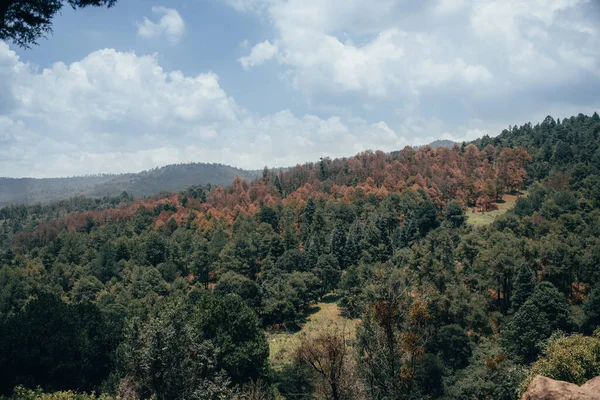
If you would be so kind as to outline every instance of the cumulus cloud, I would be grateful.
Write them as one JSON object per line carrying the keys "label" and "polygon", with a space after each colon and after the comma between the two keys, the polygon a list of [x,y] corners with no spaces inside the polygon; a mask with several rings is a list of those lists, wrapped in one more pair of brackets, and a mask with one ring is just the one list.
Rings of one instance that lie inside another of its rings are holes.
{"label": "cumulus cloud", "polygon": [[394,150],[408,144],[408,140],[383,122],[372,123],[356,118],[327,117],[323,118],[310,114],[299,116],[288,110],[266,115],[258,115],[240,106],[220,86],[218,76],[213,73],[203,73],[189,77],[179,71],[165,71],[160,65],[156,56],[139,55],[107,49],[99,50],[72,64],[57,63],[41,71],[23,61],[4,43],[0,41],[0,74],[9,84],[9,91],[0,94],[0,98],[11,97],[11,106],[0,115],[0,176],[34,176],[39,177],[77,175],[95,173],[136,171],[170,163],[197,161],[225,163],[247,168],[259,168],[265,165],[284,166],[314,160],[320,156],[344,156],[368,149]]}
{"label": "cumulus cloud", "polygon": [[[268,40],[263,42],[256,44],[252,49],[249,55],[239,58],[238,60],[242,65],[245,69],[262,64],[266,61],[274,57],[277,53],[277,46],[271,43]],[[246,40],[244,48],[248,45]]]}
{"label": "cumulus cloud", "polygon": [[176,9],[158,6],[154,6],[151,11],[160,18],[156,23],[145,17],[143,21],[137,24],[138,30],[137,32],[140,37],[147,38],[152,38],[161,36],[165,36],[171,44],[175,44],[179,41],[183,34],[185,29],[185,24],[183,19]]}
{"label": "cumulus cloud", "polygon": [[[239,11],[257,13],[272,33],[257,42],[237,47],[246,54],[238,59],[241,69],[260,69],[263,64],[276,63],[280,78],[303,95],[305,109],[293,101],[278,112],[262,115],[241,105],[223,89],[217,73],[186,74],[176,70],[164,70],[157,56],[120,52],[113,49],[98,50],[71,64],[57,63],[41,70],[22,61],[7,45],[0,41],[0,176],[59,176],[90,173],[135,171],[168,163],[193,161],[220,162],[247,168],[291,165],[325,156],[347,156],[366,149],[396,150],[408,144],[423,144],[440,138],[460,141],[497,133],[509,124],[540,121],[548,114],[562,118],[582,112],[590,114],[600,109],[597,93],[600,88],[600,35],[596,24],[600,11],[594,2],[582,0],[509,0],[498,2],[487,0],[431,0],[420,2],[385,0],[223,0]],[[185,29],[167,8],[154,8],[158,21],[146,19],[139,24],[139,34],[145,37],[164,36],[174,43]],[[255,87],[258,102],[262,90]]]}
{"label": "cumulus cloud", "polygon": [[[596,26],[600,11],[590,0],[538,0],[532,1],[510,0],[502,1],[480,0],[435,0],[422,2],[350,0],[225,0],[241,11],[257,12],[274,27],[274,36],[252,48],[249,55],[239,60],[247,70],[274,58],[287,69],[290,84],[313,100],[323,98],[322,94],[344,96],[351,94],[404,102],[414,102],[416,98],[428,95],[460,95],[468,102],[474,102],[473,96],[483,93],[515,93],[525,89],[544,90],[550,85],[557,87],[584,78],[583,72],[598,74],[600,39]],[[265,43],[277,43],[277,48],[263,58]]]}

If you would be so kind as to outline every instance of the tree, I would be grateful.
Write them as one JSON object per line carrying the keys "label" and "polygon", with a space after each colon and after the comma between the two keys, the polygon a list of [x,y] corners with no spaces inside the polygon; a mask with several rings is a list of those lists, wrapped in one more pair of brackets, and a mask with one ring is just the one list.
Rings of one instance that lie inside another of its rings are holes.
{"label": "tree", "polygon": [[258,214],[259,221],[261,222],[268,223],[273,229],[273,231],[278,232],[279,228],[279,222],[278,217],[275,211],[271,207],[262,206]]}
{"label": "tree", "polygon": [[303,212],[306,223],[310,226],[312,225],[313,219],[314,214],[316,210],[316,206],[312,198],[309,198]]}
{"label": "tree", "polygon": [[267,374],[268,368],[269,347],[263,330],[256,315],[238,295],[226,295],[222,296],[204,296],[195,306],[195,323],[200,334],[205,340],[209,340],[220,350],[216,360],[216,368],[225,370],[234,383],[243,383],[261,378]]}
{"label": "tree", "polygon": [[466,221],[466,217],[462,208],[459,203],[455,199],[447,205],[445,209],[444,218],[451,226],[455,228],[459,228],[463,226]]}
{"label": "tree", "polygon": [[65,3],[69,5],[74,9],[87,7],[89,6],[112,7],[116,2],[116,0],[10,0],[3,0],[0,4],[0,40],[9,40],[24,48],[28,48],[32,45],[36,44],[40,37],[45,37],[45,35],[52,32],[52,20],[55,14],[60,11]]}
{"label": "tree", "polygon": [[585,334],[591,334],[596,328],[600,326],[600,288],[597,287],[592,290],[583,304],[583,308],[585,317],[582,328]]}
{"label": "tree", "polygon": [[465,368],[457,371],[445,379],[445,394],[447,399],[466,400],[480,399],[511,400],[517,399],[517,389],[523,378],[522,368],[513,364],[510,358],[506,357],[495,341],[484,337],[474,350],[471,363]]}
{"label": "tree", "polygon": [[414,382],[414,374],[415,362],[423,352],[423,344],[426,334],[426,324],[429,317],[425,303],[410,296],[412,286],[405,276],[388,264],[381,264],[372,272],[376,281],[370,284],[366,296],[366,307],[357,330],[357,350],[361,355],[358,367],[368,396],[374,399],[401,399],[408,398]]}
{"label": "tree", "polygon": [[348,343],[348,334],[346,329],[337,327],[321,332],[310,338],[306,336],[302,337],[300,343],[295,352],[295,361],[308,366],[316,375],[316,388],[319,398],[330,400],[349,400],[358,398],[358,389],[353,372],[354,367],[351,349]]}
{"label": "tree", "polygon": [[523,264],[520,268],[517,275],[515,280],[514,287],[511,298],[511,309],[516,312],[526,301],[529,297],[534,291],[536,284],[535,278],[533,273],[531,269],[528,264]]}
{"label": "tree", "polygon": [[459,325],[453,324],[455,325],[447,325],[441,328],[430,345],[428,346],[430,350],[438,354],[441,360],[452,369],[459,369],[467,366],[471,353],[470,341],[468,336]]}
{"label": "tree", "polygon": [[321,297],[328,292],[336,289],[339,283],[341,274],[337,260],[330,254],[326,254],[319,257],[317,266],[314,271],[315,274],[321,283],[321,288],[320,295]]}
{"label": "tree", "polygon": [[346,244],[346,230],[345,226],[338,222],[335,227],[332,234],[332,239],[331,248],[334,255],[341,269],[346,269],[349,264],[349,257],[347,253]]}
{"label": "tree", "polygon": [[111,355],[114,349],[116,334],[111,331],[103,316],[96,306],[88,303],[69,306],[54,295],[42,294],[35,299],[29,302],[21,312],[5,320],[0,323],[0,372],[2,376],[0,387],[0,394],[9,394],[18,383],[31,387],[39,386],[47,390],[94,390],[109,375]]}
{"label": "tree", "polygon": [[261,296],[260,289],[257,283],[243,276],[230,271],[222,275],[216,285],[214,291],[215,294],[235,294],[240,296],[248,305],[254,309],[259,309],[261,302]]}
{"label": "tree", "polygon": [[548,282],[543,282],[537,285],[533,293],[514,315],[513,319],[509,321],[504,330],[502,339],[506,348],[515,358],[527,363],[534,361],[540,352],[541,346],[555,331],[560,330],[570,332],[574,326],[571,317],[571,310],[566,298],[555,286]]}
{"label": "tree", "polygon": [[443,384],[444,366],[438,357],[432,354],[425,354],[416,361],[414,377],[416,384],[416,390],[425,396],[438,397],[443,393],[444,386]]}
{"label": "tree", "polygon": [[425,236],[430,230],[436,228],[439,224],[437,217],[437,209],[434,203],[428,200],[427,200],[417,209],[417,222],[419,230],[421,236]]}
{"label": "tree", "polygon": [[119,349],[123,378],[122,385],[129,384],[140,398],[149,398],[155,396],[158,400],[180,398],[212,398],[210,397],[201,397],[208,387],[223,397],[211,396],[214,400],[231,396],[230,379],[220,371],[218,359],[220,355],[217,345],[210,339],[203,336],[197,325],[194,309],[185,304],[183,300],[175,298],[166,302],[145,320],[135,317],[128,322],[125,331],[125,338]]}
{"label": "tree", "polygon": [[114,247],[110,243],[106,243],[102,248],[98,257],[95,261],[93,268],[96,276],[101,281],[105,283],[118,273],[118,267],[116,261],[116,253]]}

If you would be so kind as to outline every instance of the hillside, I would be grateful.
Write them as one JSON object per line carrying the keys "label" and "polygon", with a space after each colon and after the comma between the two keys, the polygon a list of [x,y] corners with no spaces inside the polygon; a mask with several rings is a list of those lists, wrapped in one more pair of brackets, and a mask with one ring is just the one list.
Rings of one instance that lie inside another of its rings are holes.
{"label": "hillside", "polygon": [[[9,396],[20,385],[39,391],[73,390],[106,394],[106,398],[190,398],[200,388],[230,399],[238,389],[246,398],[279,399],[327,398],[332,383],[348,394],[342,399],[482,399],[515,400],[537,370],[553,379],[585,381],[598,372],[600,352],[587,344],[597,341],[600,311],[600,119],[596,114],[514,127],[495,138],[484,138],[462,146],[409,148],[390,153],[367,151],[348,158],[325,159],[284,170],[266,171],[250,182],[237,176],[229,186],[203,185],[141,199],[127,196],[91,198],[77,197],[49,204],[0,208],[0,356],[0,395]],[[564,371],[578,371],[575,377]]]}
{"label": "hillside", "polygon": [[0,206],[11,204],[24,204],[45,203],[77,196],[95,197],[110,196],[117,196],[125,191],[137,198],[156,194],[162,191],[174,192],[182,190],[191,185],[230,185],[236,175],[248,180],[258,177],[259,171],[248,171],[220,164],[194,163],[186,164],[170,165],[141,172],[124,174],[41,179],[29,178],[0,178]]}

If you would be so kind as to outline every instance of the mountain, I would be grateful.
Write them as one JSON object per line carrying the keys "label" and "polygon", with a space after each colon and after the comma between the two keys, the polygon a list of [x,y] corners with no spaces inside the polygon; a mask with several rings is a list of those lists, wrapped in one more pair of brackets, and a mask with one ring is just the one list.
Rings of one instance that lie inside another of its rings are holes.
{"label": "mountain", "polygon": [[441,147],[445,147],[450,148],[455,144],[459,144],[460,146],[460,143],[454,142],[450,140],[436,140],[428,144],[433,149],[434,149]]}
{"label": "mountain", "polygon": [[198,163],[170,165],[137,173],[96,175],[92,176],[81,176],[62,178],[0,178],[0,206],[17,203],[31,204],[40,202],[42,203],[81,195],[91,197],[116,196],[125,191],[136,197],[142,197],[158,193],[162,191],[180,191],[191,185],[213,184],[218,185],[229,185],[237,175],[250,181],[258,176],[261,171],[250,171],[220,164]]}
{"label": "mountain", "polygon": [[425,145],[421,145],[413,146],[413,149],[417,150],[422,147],[426,146],[430,146],[432,149],[436,149],[440,147],[445,147],[449,148],[453,147],[454,143],[460,145],[460,143],[454,142],[450,140],[445,140],[439,139]]}

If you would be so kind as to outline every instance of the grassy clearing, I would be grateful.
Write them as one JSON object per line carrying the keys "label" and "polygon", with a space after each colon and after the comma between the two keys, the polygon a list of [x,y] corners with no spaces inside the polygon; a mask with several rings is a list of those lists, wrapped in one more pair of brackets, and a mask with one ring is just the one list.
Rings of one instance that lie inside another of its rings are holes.
{"label": "grassy clearing", "polygon": [[526,190],[517,195],[511,195],[507,194],[503,196],[502,200],[496,203],[497,209],[485,212],[477,212],[475,208],[468,209],[466,212],[467,214],[467,222],[473,226],[481,226],[491,224],[497,216],[501,215],[505,213],[514,206],[515,203],[518,198],[527,195]]}
{"label": "grassy clearing", "polygon": [[306,322],[299,331],[293,332],[288,332],[268,333],[267,338],[270,349],[270,361],[273,366],[284,364],[290,360],[293,352],[300,340],[301,335],[309,335],[332,328],[335,324],[339,327],[345,327],[352,339],[354,336],[359,320],[350,320],[342,316],[339,308],[336,302],[338,298],[331,294],[324,297],[322,301],[314,305]]}

